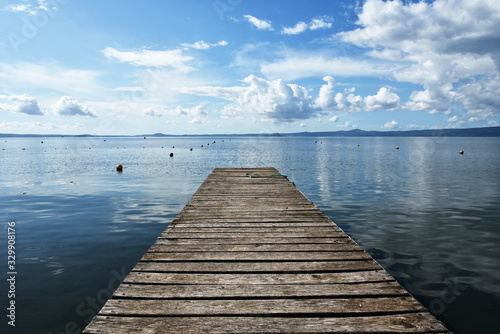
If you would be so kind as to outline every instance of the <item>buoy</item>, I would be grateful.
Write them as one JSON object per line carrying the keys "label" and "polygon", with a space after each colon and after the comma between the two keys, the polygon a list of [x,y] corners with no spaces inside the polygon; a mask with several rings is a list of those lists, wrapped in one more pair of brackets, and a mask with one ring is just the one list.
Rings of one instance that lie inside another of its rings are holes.
{"label": "buoy", "polygon": [[314,142],[317,143],[317,141]]}
{"label": "buoy", "polygon": [[396,149],[399,149],[399,146],[397,146]]}
{"label": "buoy", "polygon": [[119,172],[123,171],[123,166],[120,164],[119,163],[116,167],[116,171],[120,171]]}
{"label": "buoy", "polygon": [[45,142],[41,141],[42,144]]}
{"label": "buoy", "polygon": [[144,138],[145,139],[146,139],[145,135]]}
{"label": "buoy", "polygon": [[170,153],[170,157],[173,157],[175,155],[172,153]]}
{"label": "buoy", "polygon": [[459,153],[463,155],[464,153],[464,151],[462,149]]}
{"label": "buoy", "polygon": [[202,149],[204,146],[205,145],[201,145]]}
{"label": "buoy", "polygon": [[193,151],[193,148],[190,148],[190,151]]}
{"label": "buoy", "polygon": [[175,146],[171,147],[174,148],[175,148]]}
{"label": "buoy", "polygon": [[357,144],[358,148],[360,145],[361,144]]}

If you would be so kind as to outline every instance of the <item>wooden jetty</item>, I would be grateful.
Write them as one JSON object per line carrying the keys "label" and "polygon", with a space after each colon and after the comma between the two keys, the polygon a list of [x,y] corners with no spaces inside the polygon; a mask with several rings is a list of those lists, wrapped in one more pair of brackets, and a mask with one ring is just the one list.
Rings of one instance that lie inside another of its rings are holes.
{"label": "wooden jetty", "polygon": [[345,333],[448,333],[447,329],[401,286],[377,263],[296,188],[274,168],[215,168],[184,208],[143,257],[98,314],[86,328],[84,333]]}

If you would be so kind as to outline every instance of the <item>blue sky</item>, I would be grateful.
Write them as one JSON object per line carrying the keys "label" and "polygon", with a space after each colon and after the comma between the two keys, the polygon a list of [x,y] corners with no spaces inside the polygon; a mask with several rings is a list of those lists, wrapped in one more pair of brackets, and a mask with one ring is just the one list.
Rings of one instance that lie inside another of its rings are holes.
{"label": "blue sky", "polygon": [[500,126],[500,8],[495,0],[383,1],[286,1],[230,0],[183,1],[6,0],[0,6],[0,133],[80,134],[87,133],[96,135],[162,133],[170,134],[257,133],[348,130],[355,128],[367,130],[396,130]]}

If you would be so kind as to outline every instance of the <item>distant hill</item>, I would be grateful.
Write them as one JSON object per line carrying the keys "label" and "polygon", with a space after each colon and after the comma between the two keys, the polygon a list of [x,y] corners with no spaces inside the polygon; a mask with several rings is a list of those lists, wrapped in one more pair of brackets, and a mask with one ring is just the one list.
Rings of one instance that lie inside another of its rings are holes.
{"label": "distant hill", "polygon": [[456,129],[447,129],[425,130],[395,131],[366,131],[358,129],[347,131],[319,132],[308,132],[296,133],[292,135],[313,136],[326,136],[349,137],[500,137],[500,126],[495,127],[476,128]]}
{"label": "distant hill", "polygon": [[421,130],[399,131],[367,131],[359,129],[355,129],[347,131],[308,132],[286,133],[232,134],[214,134],[192,135],[172,135],[160,133],[136,135],[135,136],[125,135],[99,136],[93,136],[88,134],[74,135],[46,134],[48,135],[36,134],[0,134],[0,137],[147,137],[197,137],[201,136],[208,137],[226,137],[230,136],[237,137],[249,136],[258,137],[304,136],[317,137],[500,137],[500,126],[494,127],[473,128],[451,129]]}

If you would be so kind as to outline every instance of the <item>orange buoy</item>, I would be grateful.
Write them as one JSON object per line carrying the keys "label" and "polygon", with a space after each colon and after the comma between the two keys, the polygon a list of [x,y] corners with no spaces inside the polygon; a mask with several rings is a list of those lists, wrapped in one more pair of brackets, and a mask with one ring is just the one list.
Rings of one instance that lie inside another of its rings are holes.
{"label": "orange buoy", "polygon": [[172,153],[170,153],[170,157],[173,157],[175,155]]}
{"label": "orange buoy", "polygon": [[397,146],[396,149],[399,149],[399,146]]}
{"label": "orange buoy", "polygon": [[357,144],[358,148],[360,145],[361,144]]}
{"label": "orange buoy", "polygon": [[464,151],[462,149],[459,153],[463,155],[464,153]]}
{"label": "orange buoy", "polygon": [[116,171],[120,171],[119,172],[123,171],[123,166],[120,164],[119,163],[116,167]]}

